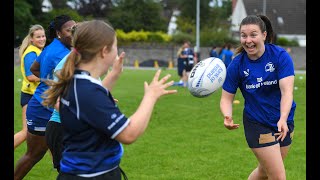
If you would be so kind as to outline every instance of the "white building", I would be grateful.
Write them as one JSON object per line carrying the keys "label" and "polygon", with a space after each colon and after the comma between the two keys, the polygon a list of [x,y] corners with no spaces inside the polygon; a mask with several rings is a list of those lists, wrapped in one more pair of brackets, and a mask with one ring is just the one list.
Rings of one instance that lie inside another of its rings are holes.
{"label": "white building", "polygon": [[48,12],[52,10],[52,5],[50,1],[51,0],[43,0],[42,7],[42,12]]}
{"label": "white building", "polygon": [[173,10],[173,12],[168,26],[168,30],[167,34],[169,35],[173,35],[176,31],[177,27],[176,21],[178,16],[180,15],[180,11],[178,10]]}
{"label": "white building", "polygon": [[300,46],[305,47],[306,45],[306,0],[244,0],[232,0],[233,10],[231,21],[232,24],[231,29],[232,33],[235,38],[239,38],[239,25],[242,19],[248,15],[259,14],[265,14],[271,21],[274,31],[278,38],[283,37],[293,41],[293,39],[297,40]]}

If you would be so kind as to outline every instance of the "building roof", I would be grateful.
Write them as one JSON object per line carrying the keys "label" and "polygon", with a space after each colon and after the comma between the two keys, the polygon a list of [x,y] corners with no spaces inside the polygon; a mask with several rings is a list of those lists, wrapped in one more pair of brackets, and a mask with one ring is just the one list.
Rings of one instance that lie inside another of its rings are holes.
{"label": "building roof", "polygon": [[[243,2],[243,5],[245,10],[244,15],[260,14],[264,14],[264,11],[271,21],[273,28],[275,33],[280,34],[302,35],[306,35],[306,0],[238,0],[237,3]],[[234,8],[235,12],[237,8]],[[239,13],[242,14],[244,13]]]}

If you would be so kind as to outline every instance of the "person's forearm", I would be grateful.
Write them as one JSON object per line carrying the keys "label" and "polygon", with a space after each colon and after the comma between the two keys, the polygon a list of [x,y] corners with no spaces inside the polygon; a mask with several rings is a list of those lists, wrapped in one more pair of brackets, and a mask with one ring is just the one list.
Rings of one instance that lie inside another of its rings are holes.
{"label": "person's forearm", "polygon": [[34,75],[29,75],[31,76],[27,76],[27,78],[29,82],[40,82],[40,78],[38,78],[38,77]]}
{"label": "person's forearm", "polygon": [[292,105],[293,97],[292,93],[287,93],[283,95],[282,94],[280,105],[280,119],[282,119],[286,121],[287,121],[289,113],[291,109]]}
{"label": "person's forearm", "polygon": [[40,78],[40,64],[36,61],[34,61],[30,68],[30,70],[36,77]]}
{"label": "person's forearm", "polygon": [[121,74],[110,71],[103,80],[102,83],[102,85],[108,89],[110,91],[112,91],[112,89],[114,86],[120,75]]}
{"label": "person's forearm", "polygon": [[40,71],[32,71],[31,69],[31,71],[36,77],[40,78]]}
{"label": "person's forearm", "polygon": [[232,117],[232,102],[229,102],[225,100],[221,100],[220,103],[220,108],[221,112],[224,117],[229,116],[227,117]]}
{"label": "person's forearm", "polygon": [[147,98],[149,97],[144,96],[137,110],[130,118],[131,121],[129,125],[130,126],[129,128],[133,130],[129,132],[133,133],[132,134],[131,136],[135,137],[136,140],[145,130],[148,125],[150,119],[153,111],[154,106],[156,102],[156,99],[152,98]]}

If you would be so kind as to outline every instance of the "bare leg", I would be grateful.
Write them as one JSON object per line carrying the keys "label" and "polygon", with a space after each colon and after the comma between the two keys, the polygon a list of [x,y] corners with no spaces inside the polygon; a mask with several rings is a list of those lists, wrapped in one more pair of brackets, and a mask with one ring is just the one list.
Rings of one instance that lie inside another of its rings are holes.
{"label": "bare leg", "polygon": [[283,162],[283,160],[286,156],[288,152],[290,146],[282,147],[280,148],[279,144],[275,145],[261,148],[253,148],[252,150],[257,158],[259,162],[259,163],[258,167],[254,170],[252,172],[247,179],[252,180],[259,180],[263,179],[274,180],[284,180],[286,179],[285,168]]}
{"label": "bare leg", "polygon": [[27,140],[26,138],[27,146],[27,151],[21,159],[17,162],[16,167],[14,173],[14,180],[19,180],[23,179],[28,172],[32,169],[34,165],[42,159],[46,152],[48,148],[47,147],[45,139],[45,136],[40,136],[34,135],[28,132],[27,133]]}
{"label": "bare leg", "polygon": [[284,160],[287,155],[290,148],[290,144],[289,146],[285,146],[280,148],[282,159]]}
{"label": "bare leg", "polygon": [[15,134],[14,135],[14,149],[24,142],[26,140],[27,132],[26,115],[27,104],[26,106],[25,104],[22,108],[22,130],[21,130]]}
{"label": "bare leg", "polygon": [[182,77],[183,81],[183,86],[186,87],[187,85],[188,78],[188,74],[184,68],[183,73],[183,79]]}
{"label": "bare leg", "polygon": [[179,76],[180,78],[179,83],[183,83],[183,75]]}
{"label": "bare leg", "polygon": [[257,168],[252,171],[248,178],[248,180],[268,180],[268,177],[265,171],[261,165],[259,164]]}

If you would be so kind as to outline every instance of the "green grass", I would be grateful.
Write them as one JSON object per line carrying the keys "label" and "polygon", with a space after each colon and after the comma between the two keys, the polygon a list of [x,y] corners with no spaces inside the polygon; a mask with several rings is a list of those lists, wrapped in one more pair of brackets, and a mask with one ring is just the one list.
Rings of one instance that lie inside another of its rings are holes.
{"label": "green grass", "polygon": [[[130,180],[233,180],[246,179],[250,173],[257,165],[257,161],[253,154],[246,144],[243,130],[242,119],[243,99],[240,92],[237,93],[236,99],[240,100],[240,105],[234,105],[234,110],[233,117],[236,123],[240,123],[240,128],[232,131],[227,130],[223,125],[223,118],[220,112],[219,104],[221,92],[221,89],[210,96],[205,98],[196,98],[191,95],[186,88],[179,87],[172,87],[172,89],[179,89],[177,94],[161,97],[157,103],[152,114],[152,118],[146,131],[136,142],[130,145],[124,145],[125,152],[120,165],[126,173]],[[285,162],[287,177],[288,180],[306,180],[306,78],[305,74],[297,74],[295,84],[298,89],[294,91],[294,98],[297,104],[295,116],[295,131],[293,143]],[[143,95],[143,81],[150,82],[156,70],[139,70],[125,69],[117,83],[113,91],[113,96],[119,100],[118,104],[122,112],[128,116],[132,115],[135,111],[139,104]],[[47,153],[45,157],[31,170],[25,178],[27,180],[34,180],[43,179],[52,180],[56,179],[57,173],[53,168],[50,155]],[[21,108],[19,104],[21,82],[17,79],[21,78],[19,67],[15,67],[15,96],[14,100],[15,110],[15,125],[14,127],[15,133],[21,129]],[[16,163],[26,150],[26,144],[24,143],[14,151],[14,161]],[[176,81],[179,79],[176,70],[163,69],[161,77],[168,73],[172,74],[172,79]]]}

